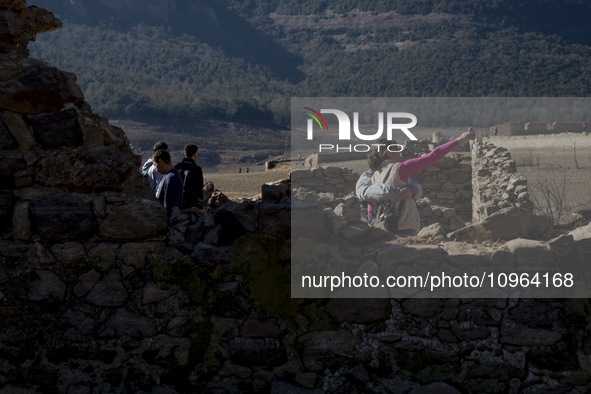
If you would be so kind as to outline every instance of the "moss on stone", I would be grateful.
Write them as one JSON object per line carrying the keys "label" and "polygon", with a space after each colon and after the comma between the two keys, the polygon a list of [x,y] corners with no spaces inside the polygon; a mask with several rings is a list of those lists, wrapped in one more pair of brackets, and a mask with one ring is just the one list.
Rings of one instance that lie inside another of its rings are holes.
{"label": "moss on stone", "polygon": [[270,266],[258,276],[250,282],[250,292],[253,299],[260,304],[266,314],[286,320],[291,320],[298,310],[301,300],[291,298],[291,291],[290,274],[286,269],[279,266]]}
{"label": "moss on stone", "polygon": [[284,240],[268,236],[250,235],[242,237],[234,243],[230,250],[231,253],[234,257],[232,261],[235,270],[244,274],[251,280],[255,279],[269,267],[289,262],[291,258],[291,251],[290,244]]}
{"label": "moss on stone", "polygon": [[181,279],[181,289],[185,291],[190,298],[195,302],[200,305],[207,306],[206,292],[207,288],[205,281],[200,278],[200,273],[197,269],[188,274]]}
{"label": "moss on stone", "polygon": [[152,276],[155,281],[164,282],[170,281],[174,279],[173,270],[172,266],[160,260],[161,261],[155,261],[150,264]]}
{"label": "moss on stone", "polygon": [[316,300],[312,303],[307,305],[301,308],[303,313],[309,321],[309,325],[306,330],[310,332],[319,331],[329,331],[336,330],[338,326],[329,316],[328,314],[319,308],[319,304],[322,300]]}

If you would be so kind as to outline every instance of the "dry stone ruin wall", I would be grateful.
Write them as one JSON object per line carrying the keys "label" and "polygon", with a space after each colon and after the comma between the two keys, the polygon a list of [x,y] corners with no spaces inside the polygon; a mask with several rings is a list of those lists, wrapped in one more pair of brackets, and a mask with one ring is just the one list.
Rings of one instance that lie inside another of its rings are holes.
{"label": "dry stone ruin wall", "polygon": [[517,172],[516,164],[507,149],[489,144],[474,144],[472,150],[473,169],[472,174],[472,183],[473,197],[472,202],[473,210],[472,214],[474,221],[481,221],[504,208],[515,207],[531,211],[534,207],[529,195],[526,178]]}
{"label": "dry stone ruin wall", "polygon": [[[392,393],[498,393],[585,392],[591,382],[591,342],[588,300],[480,299],[292,299],[290,295],[291,242],[309,242],[311,255],[318,250],[328,251],[336,262],[346,265],[362,256],[380,266],[399,267],[430,257],[435,268],[462,270],[476,261],[480,268],[527,265],[533,256],[549,266],[591,260],[591,227],[587,226],[547,242],[517,239],[495,247],[449,241],[438,245],[388,245],[381,249],[339,245],[326,238],[325,215],[357,206],[352,192],[356,177],[346,169],[321,169],[300,178],[330,183],[334,190],[326,205],[290,204],[290,181],[263,186],[261,202],[231,203],[216,193],[207,212],[193,209],[175,213],[168,222],[164,210],[138,173],[139,158],[130,151],[124,132],[93,113],[76,84],[74,76],[27,57],[26,44],[34,35],[62,25],[47,11],[28,6],[21,0],[0,0],[0,177],[0,393],[328,393],[359,392]],[[467,160],[455,160],[455,164],[424,175],[423,182],[467,186],[453,178],[464,174]],[[455,232],[457,239],[475,234],[493,236],[502,210],[487,217],[476,230]],[[291,211],[302,207],[313,207],[314,213],[302,225],[305,237],[291,225]],[[425,189],[440,201],[452,200],[446,189]],[[324,198],[298,184],[303,201]]]}
{"label": "dry stone ruin wall", "polygon": [[583,126],[583,122],[570,122],[556,121],[551,124],[540,122],[527,122],[523,128],[520,122],[510,122],[491,127],[489,131],[489,136],[535,135],[546,134],[554,134],[570,132],[577,133],[585,132],[586,130]]}

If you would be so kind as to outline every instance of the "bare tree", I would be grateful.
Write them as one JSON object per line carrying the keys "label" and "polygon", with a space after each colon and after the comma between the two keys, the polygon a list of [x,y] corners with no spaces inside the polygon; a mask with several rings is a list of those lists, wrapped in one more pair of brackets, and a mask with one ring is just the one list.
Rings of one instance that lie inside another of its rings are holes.
{"label": "bare tree", "polygon": [[571,208],[567,202],[566,196],[567,184],[567,173],[565,173],[561,180],[554,179],[554,178],[541,180],[536,178],[537,190],[538,188],[541,195],[535,195],[530,187],[530,193],[533,201],[539,213],[551,220],[553,226],[558,226]]}

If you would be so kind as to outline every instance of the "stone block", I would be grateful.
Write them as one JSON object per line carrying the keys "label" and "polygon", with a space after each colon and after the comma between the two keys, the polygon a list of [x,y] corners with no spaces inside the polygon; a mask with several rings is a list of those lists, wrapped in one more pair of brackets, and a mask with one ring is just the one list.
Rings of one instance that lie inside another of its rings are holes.
{"label": "stone block", "polygon": [[262,203],[279,203],[283,197],[290,193],[291,186],[291,182],[288,180],[279,181],[262,185]]}
{"label": "stone block", "polygon": [[510,252],[515,255],[515,260],[514,262],[516,271],[521,272],[525,271],[540,272],[553,272],[556,268],[556,253],[548,249],[547,245],[542,242],[524,239],[516,239],[508,242],[506,245]]}
{"label": "stone block", "polygon": [[154,202],[143,201],[120,205],[113,207],[105,219],[99,227],[99,236],[107,239],[118,240],[138,240],[150,238],[165,234],[167,230],[167,215],[162,205]]}
{"label": "stone block", "polygon": [[437,222],[429,225],[421,229],[417,235],[418,237],[425,238],[433,238],[439,236],[444,236],[447,234],[448,230],[447,230],[445,225],[441,223]]}
{"label": "stone block", "polygon": [[37,144],[32,132],[27,125],[23,119],[21,115],[16,114],[8,112],[2,115],[2,120],[14,138],[17,142],[21,149],[25,150],[29,150]]}
{"label": "stone block", "polygon": [[343,203],[341,203],[334,209],[334,213],[339,217],[348,222],[349,221],[354,221],[359,219],[359,215],[357,215],[350,207]]}
{"label": "stone block", "polygon": [[30,203],[30,214],[33,233],[52,240],[73,240],[82,239],[89,236],[96,230],[97,222],[93,212],[91,204],[85,202],[78,196],[71,194],[54,194],[35,200]]}
{"label": "stone block", "polygon": [[50,113],[46,113],[31,117],[31,121],[36,139],[44,148],[56,148],[64,146],[81,146],[83,143],[83,135],[81,127],[78,120],[78,114],[75,108],[69,108],[59,111]]}
{"label": "stone block", "polygon": [[155,284],[149,283],[145,285],[143,290],[142,305],[154,304],[165,300],[173,296],[178,293],[176,291],[168,290],[162,290],[163,284]]}
{"label": "stone block", "polygon": [[259,206],[259,229],[258,231],[262,233],[279,237],[291,237],[291,206],[282,204],[271,204],[261,203]]}
{"label": "stone block", "polygon": [[84,296],[90,292],[99,280],[100,280],[101,276],[94,268],[91,271],[87,272],[79,277],[77,282],[73,289],[74,295],[80,298]]}
{"label": "stone block", "polygon": [[463,269],[473,266],[479,266],[488,265],[492,262],[491,258],[492,252],[491,248],[459,242],[446,242],[444,245],[444,249],[447,253],[447,259],[451,265]]}
{"label": "stone block", "polygon": [[21,202],[16,205],[14,211],[12,223],[13,225],[13,239],[21,241],[28,241],[32,236],[31,226],[31,222],[29,214],[29,203],[25,202]]}
{"label": "stone block", "polygon": [[122,244],[118,251],[117,256],[123,263],[125,265],[139,269],[144,269],[147,255],[153,253],[161,253],[164,249],[164,243],[160,242],[142,242],[140,243],[126,243]]}
{"label": "stone block", "polygon": [[[256,203],[249,203],[235,204],[224,204],[220,209],[231,213],[239,223],[243,226],[246,231],[251,232],[255,232],[258,228],[259,205]],[[263,203],[265,200],[263,197]],[[279,203],[279,200],[275,201]]]}
{"label": "stone block", "polygon": [[109,273],[98,282],[92,289],[86,298],[87,302],[96,306],[109,307],[118,307],[123,306],[129,301],[129,294],[122,282],[121,275],[116,269],[112,269]]}
{"label": "stone block", "polygon": [[118,308],[105,324],[98,329],[97,335],[103,338],[107,337],[116,338],[126,335],[134,339],[141,339],[153,336],[157,333],[157,328],[153,319],[134,313],[130,312],[124,308]]}
{"label": "stone block", "polygon": [[318,331],[309,333],[302,336],[297,340],[302,349],[301,357],[305,368],[311,371],[321,371],[324,366],[323,360],[337,357],[354,358],[358,354],[358,350],[356,349],[357,341],[353,335],[348,330],[340,330],[336,331]]}
{"label": "stone block", "polygon": [[67,286],[60,278],[57,274],[51,271],[43,270],[37,270],[35,273],[36,279],[27,285],[28,291],[27,296],[30,301],[40,301],[61,302],[64,298]]}
{"label": "stone block", "polygon": [[274,367],[282,365],[287,361],[287,354],[285,348],[281,345],[268,342],[263,339],[237,338],[230,341],[229,346],[230,358],[233,363],[238,365],[257,366],[263,366]]}
{"label": "stone block", "polygon": [[54,67],[41,65],[23,73],[19,77],[14,80],[4,82],[0,82],[0,89],[3,93],[0,97],[0,109],[8,110],[20,114],[33,114],[50,113],[60,110],[66,103],[71,102],[75,104],[83,101],[83,94],[79,86],[66,73],[61,71]]}
{"label": "stone block", "polygon": [[69,266],[82,261],[86,256],[85,250],[82,244],[75,242],[68,242],[60,244],[54,244],[51,248],[52,253],[54,254],[58,261],[61,261],[65,266]]}
{"label": "stone block", "polygon": [[560,333],[556,331],[544,328],[538,328],[520,327],[518,328],[511,328],[501,329],[501,334],[500,341],[502,344],[506,344],[518,346],[550,346],[555,344],[563,337]]}
{"label": "stone block", "polygon": [[[20,170],[24,169],[26,165],[23,154],[20,150],[0,150],[0,179],[6,177],[12,177],[12,175]],[[6,181],[4,181],[5,185],[6,188]],[[12,181],[9,182],[12,183]]]}
{"label": "stone block", "polygon": [[240,336],[244,338],[276,338],[280,336],[281,332],[278,324],[277,319],[257,320],[251,319],[247,319],[240,327]]}
{"label": "stone block", "polygon": [[424,386],[419,387],[411,391],[409,394],[462,394],[458,390],[451,386],[445,383],[441,382],[432,383]]}
{"label": "stone block", "polygon": [[95,321],[93,317],[81,311],[76,311],[72,309],[68,309],[60,318],[57,323],[57,329],[64,329],[63,339],[69,342],[85,342],[91,339],[93,330],[95,326]]}
{"label": "stone block", "polygon": [[338,177],[342,175],[342,167],[328,166],[326,167],[322,167],[323,173],[324,176],[330,178],[334,178]]}
{"label": "stone block", "polygon": [[365,324],[378,322],[387,320],[390,316],[391,307],[387,298],[353,298],[349,299],[345,298],[333,298],[328,301],[325,308],[328,313],[339,323],[346,321],[352,324]]}

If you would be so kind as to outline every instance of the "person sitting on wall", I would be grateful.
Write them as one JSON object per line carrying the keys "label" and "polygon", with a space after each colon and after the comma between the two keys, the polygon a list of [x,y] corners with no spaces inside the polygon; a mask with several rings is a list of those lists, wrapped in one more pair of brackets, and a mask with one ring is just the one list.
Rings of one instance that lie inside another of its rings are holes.
{"label": "person sitting on wall", "polygon": [[[161,180],[162,176],[159,172],[157,172],[153,166],[152,157],[146,161],[142,167],[141,174],[149,179],[149,184],[152,189],[156,189],[160,180]],[[153,147],[153,152],[160,150],[168,151],[168,145],[164,142],[157,142]]]}
{"label": "person sitting on wall", "polygon": [[202,207],[198,204],[203,198],[203,174],[200,166],[196,165],[196,161],[198,148],[196,144],[190,143],[185,146],[184,151],[185,159],[174,167],[180,174],[183,180],[182,205],[183,209],[194,207]]}
{"label": "person sitting on wall", "polygon": [[[459,137],[436,148],[425,156],[402,161],[400,152],[392,151],[386,148],[397,143],[386,139],[378,140],[368,157],[369,166],[374,172],[372,176],[372,185],[386,183],[399,190],[399,195],[393,205],[393,212],[398,213],[395,227],[397,234],[410,235],[416,234],[420,228],[420,217],[408,183],[410,176],[437,162],[453,149],[465,142],[476,138],[476,134],[472,127]],[[368,207],[368,216],[371,220],[372,203]]]}
{"label": "person sitting on wall", "polygon": [[171,163],[171,157],[167,150],[158,150],[152,155],[153,166],[158,173],[162,174],[162,177],[157,187],[156,196],[164,206],[169,218],[174,207],[182,208],[182,201],[183,181],[181,176]]}

